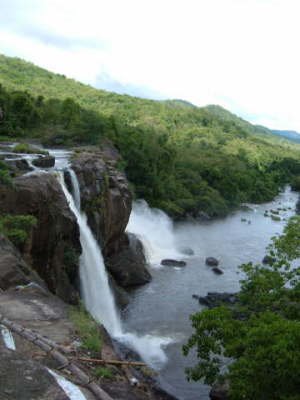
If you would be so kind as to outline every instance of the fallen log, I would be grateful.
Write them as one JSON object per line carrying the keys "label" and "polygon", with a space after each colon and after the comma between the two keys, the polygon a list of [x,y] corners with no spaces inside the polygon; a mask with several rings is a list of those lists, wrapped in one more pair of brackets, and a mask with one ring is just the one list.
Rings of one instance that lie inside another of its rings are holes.
{"label": "fallen log", "polygon": [[108,360],[98,359],[79,357],[72,357],[72,359],[75,359],[79,361],[89,362],[97,364],[106,364],[117,365],[136,366],[147,366],[146,363],[142,362],[133,361],[113,360]]}

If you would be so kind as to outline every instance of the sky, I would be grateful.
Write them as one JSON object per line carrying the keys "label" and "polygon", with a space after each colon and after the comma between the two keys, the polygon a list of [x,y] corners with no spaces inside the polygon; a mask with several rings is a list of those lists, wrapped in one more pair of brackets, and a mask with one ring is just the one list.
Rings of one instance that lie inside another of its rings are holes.
{"label": "sky", "polygon": [[300,53],[299,49],[300,29],[300,0],[80,0],[0,0],[0,53],[22,58],[42,67],[103,89],[154,99],[174,98],[187,100],[199,106],[218,104],[254,123],[277,129],[300,130]]}

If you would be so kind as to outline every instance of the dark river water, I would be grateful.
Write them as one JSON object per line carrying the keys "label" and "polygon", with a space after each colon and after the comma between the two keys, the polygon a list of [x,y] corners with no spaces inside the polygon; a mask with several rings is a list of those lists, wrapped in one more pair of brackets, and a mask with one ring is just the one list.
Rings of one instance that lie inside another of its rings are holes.
{"label": "dark river water", "polygon": [[[153,277],[151,283],[134,291],[131,295],[131,302],[123,316],[126,329],[142,334],[151,334],[170,338],[174,341],[165,348],[168,361],[160,369],[158,378],[162,386],[179,399],[190,400],[208,399],[209,387],[200,383],[190,383],[185,380],[184,368],[193,365],[194,355],[183,357],[181,348],[192,332],[189,319],[189,315],[204,308],[192,297],[192,293],[204,296],[210,291],[226,291],[233,292],[238,290],[241,277],[237,267],[247,261],[260,262],[265,254],[266,247],[270,242],[271,237],[281,233],[288,218],[294,214],[298,195],[287,187],[273,202],[260,205],[250,205],[251,211],[238,211],[226,218],[203,223],[184,222],[173,225],[167,216],[161,212],[149,209],[145,203],[136,203],[127,230],[138,234],[145,246],[148,258],[151,263],[150,271]],[[160,260],[167,257],[184,259],[188,264],[185,268],[159,267]],[[215,275],[205,263],[205,257],[214,256],[220,260],[220,268],[224,271],[224,275]],[[281,221],[274,221],[269,217],[264,216],[265,210],[284,208],[280,213]],[[182,247],[193,248],[194,256],[185,256],[179,253]]]}

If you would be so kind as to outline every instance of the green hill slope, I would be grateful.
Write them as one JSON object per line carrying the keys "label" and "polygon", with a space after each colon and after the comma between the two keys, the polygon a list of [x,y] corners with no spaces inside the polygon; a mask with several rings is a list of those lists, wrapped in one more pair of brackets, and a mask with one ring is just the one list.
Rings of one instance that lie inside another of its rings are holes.
{"label": "green hill slope", "polygon": [[214,105],[200,108],[181,100],[156,101],[127,96],[96,89],[60,75],[52,73],[21,60],[0,55],[0,106],[4,115],[0,124],[0,132],[3,136],[36,137],[49,144],[100,144],[103,139],[109,139],[118,147],[123,157],[122,166],[133,184],[137,196],[146,198],[152,205],[160,207],[176,216],[191,214],[196,216],[203,211],[213,216],[226,214],[230,209],[245,201],[259,202],[271,199],[278,191],[279,187],[293,175],[298,174],[299,147],[273,137],[268,129],[253,125],[222,108]]}

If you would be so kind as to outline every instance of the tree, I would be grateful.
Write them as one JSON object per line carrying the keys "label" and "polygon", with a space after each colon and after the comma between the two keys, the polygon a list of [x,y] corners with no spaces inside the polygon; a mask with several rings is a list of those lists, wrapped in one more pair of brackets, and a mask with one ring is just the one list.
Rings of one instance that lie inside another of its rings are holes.
{"label": "tree", "polygon": [[239,294],[237,303],[229,306],[224,304],[213,309],[197,313],[191,316],[194,332],[183,349],[185,355],[193,348],[196,348],[198,358],[197,365],[186,370],[188,379],[199,380],[203,378],[206,383],[229,381],[229,400],[294,400],[299,399],[300,387],[300,376],[299,372],[300,354],[300,268],[296,266],[295,261],[300,255],[300,217],[292,217],[281,236],[272,238],[272,242],[269,248],[269,255],[274,261],[272,266],[253,265],[252,263],[241,265],[245,277],[241,282],[241,290]]}

